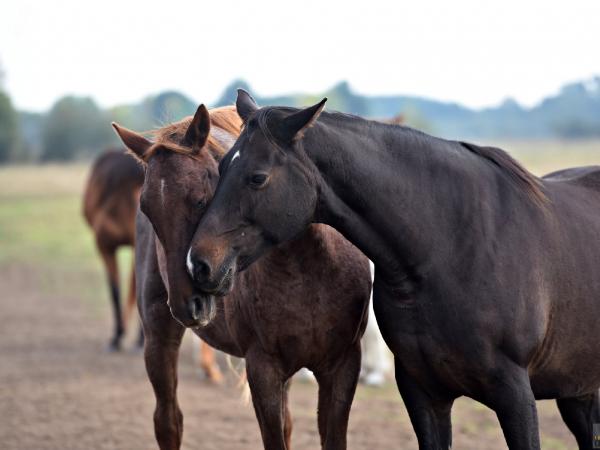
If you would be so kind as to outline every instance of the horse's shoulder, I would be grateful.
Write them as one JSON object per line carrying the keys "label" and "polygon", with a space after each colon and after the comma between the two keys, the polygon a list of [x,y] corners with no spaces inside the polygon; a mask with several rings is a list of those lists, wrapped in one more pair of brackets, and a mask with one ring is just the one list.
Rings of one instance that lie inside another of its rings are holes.
{"label": "horse's shoulder", "polygon": [[556,171],[546,175],[542,178],[546,182],[555,182],[566,183],[600,191],[600,166],[583,166]]}

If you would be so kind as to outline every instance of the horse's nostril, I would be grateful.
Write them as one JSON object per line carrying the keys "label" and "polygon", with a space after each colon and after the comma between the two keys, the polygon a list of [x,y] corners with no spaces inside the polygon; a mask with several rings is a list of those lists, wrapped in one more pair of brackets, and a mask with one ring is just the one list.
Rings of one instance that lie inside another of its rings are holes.
{"label": "horse's nostril", "polygon": [[211,269],[209,264],[203,260],[199,259],[194,262],[194,278],[197,282],[201,283],[207,281],[210,277],[211,273]]}

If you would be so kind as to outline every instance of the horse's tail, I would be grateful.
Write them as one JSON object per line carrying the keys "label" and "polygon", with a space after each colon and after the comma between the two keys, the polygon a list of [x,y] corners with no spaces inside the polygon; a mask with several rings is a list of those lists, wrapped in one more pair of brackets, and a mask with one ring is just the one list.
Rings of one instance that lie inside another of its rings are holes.
{"label": "horse's tail", "polygon": [[241,371],[236,367],[234,366],[233,361],[230,355],[226,355],[226,358],[228,367],[237,379],[237,383],[236,388],[240,390],[241,393],[240,398],[244,405],[250,404],[251,394],[247,377],[247,372],[245,366]]}

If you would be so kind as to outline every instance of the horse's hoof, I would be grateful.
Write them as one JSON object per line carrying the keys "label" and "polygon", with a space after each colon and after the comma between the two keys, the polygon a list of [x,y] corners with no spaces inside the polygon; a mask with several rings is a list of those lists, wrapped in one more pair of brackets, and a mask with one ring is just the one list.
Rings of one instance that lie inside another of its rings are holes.
{"label": "horse's hoof", "polygon": [[141,346],[139,343],[137,343],[132,346],[131,350],[130,350],[132,354],[139,354],[143,353],[144,349],[144,346],[142,342]]}
{"label": "horse's hoof", "polygon": [[135,344],[135,347],[140,350],[143,350],[144,348],[144,339],[140,339],[142,340],[138,340]]}
{"label": "horse's hoof", "polygon": [[107,351],[111,353],[117,352],[121,351],[121,345],[120,340],[112,339],[108,345],[107,347]]}

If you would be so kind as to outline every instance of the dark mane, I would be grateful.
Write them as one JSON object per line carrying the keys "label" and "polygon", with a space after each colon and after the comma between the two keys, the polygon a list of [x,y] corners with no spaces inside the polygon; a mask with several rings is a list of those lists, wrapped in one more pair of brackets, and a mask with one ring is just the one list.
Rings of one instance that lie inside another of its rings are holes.
{"label": "dark mane", "polygon": [[512,184],[525,191],[532,201],[541,206],[547,202],[547,197],[543,191],[540,180],[526,169],[506,152],[501,149],[493,147],[483,147],[460,141],[460,146],[468,150],[478,156],[487,160],[504,173]]}

